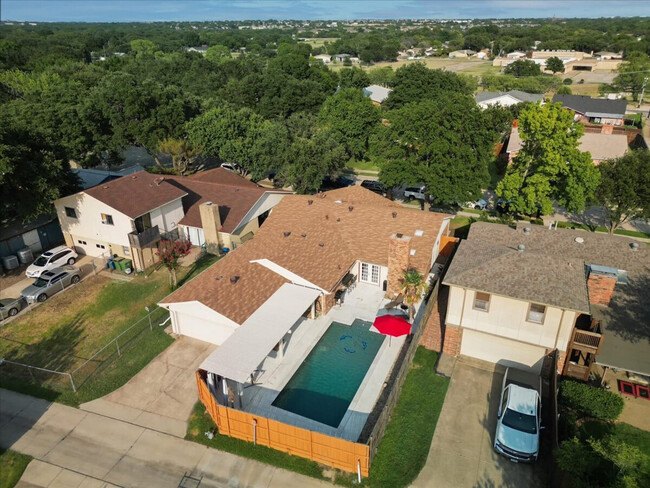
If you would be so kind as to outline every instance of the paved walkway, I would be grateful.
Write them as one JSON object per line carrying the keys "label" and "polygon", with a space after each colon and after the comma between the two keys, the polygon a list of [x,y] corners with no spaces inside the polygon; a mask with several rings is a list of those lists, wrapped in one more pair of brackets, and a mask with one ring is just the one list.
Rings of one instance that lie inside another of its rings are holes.
{"label": "paved walkway", "polygon": [[45,401],[0,388],[0,446],[33,456],[37,462],[31,463],[18,487],[24,488],[43,487],[82,487],[177,488],[186,473],[202,479],[200,488],[244,488],[325,487],[331,484],[213,449],[163,433],[97,414]]}
{"label": "paved walkway", "polygon": [[99,399],[80,405],[81,409],[179,437],[183,438],[187,430],[187,421],[194,406],[198,400],[195,373],[205,357],[215,349],[215,345],[181,335],[172,344],[122,387]]}

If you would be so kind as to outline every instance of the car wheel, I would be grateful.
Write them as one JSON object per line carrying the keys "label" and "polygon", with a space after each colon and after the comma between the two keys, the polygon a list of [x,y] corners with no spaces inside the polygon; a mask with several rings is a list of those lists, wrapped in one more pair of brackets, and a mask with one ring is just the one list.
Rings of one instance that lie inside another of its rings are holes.
{"label": "car wheel", "polygon": [[68,259],[67,264],[69,265],[73,265],[75,262],[76,261],[74,257],[72,257]]}
{"label": "car wheel", "polygon": [[47,300],[47,295],[43,293],[44,294],[40,294],[37,298],[37,301],[42,303],[43,302]]}
{"label": "car wheel", "polygon": [[71,282],[72,284],[76,284],[79,283],[80,279],[81,278],[77,275],[76,275],[71,278]]}
{"label": "car wheel", "polygon": [[18,311],[18,309],[16,308],[11,308],[8,313],[10,315],[8,316],[13,316],[17,315]]}
{"label": "car wheel", "polygon": [[416,198],[412,195],[409,195],[408,200],[410,201],[412,201]]}

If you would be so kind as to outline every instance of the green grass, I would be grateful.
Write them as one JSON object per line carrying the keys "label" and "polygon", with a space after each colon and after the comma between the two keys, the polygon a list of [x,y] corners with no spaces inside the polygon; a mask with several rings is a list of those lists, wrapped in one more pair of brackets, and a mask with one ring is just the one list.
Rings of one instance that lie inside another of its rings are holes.
{"label": "green grass", "polygon": [[[84,363],[105,345],[147,314],[145,307],[152,308],[170,292],[167,270],[162,269],[146,277],[142,275],[129,282],[118,282],[99,276],[90,278],[79,285],[53,298],[20,319],[0,329],[0,356],[19,363],[70,373],[85,363],[73,376],[78,391],[73,393],[69,377],[29,371],[12,365],[11,373],[0,376],[0,386],[24,393],[73,406],[104,396],[123,385],[173,342],[160,325],[167,316],[167,312],[159,308],[152,316],[153,331],[149,327],[149,321],[145,319],[120,338],[120,357],[115,345],[111,345],[89,362]],[[180,283],[192,278],[219,258],[207,255],[189,268],[183,268],[179,273]]]}
{"label": "green grass", "polygon": [[[435,374],[434,366],[437,358],[437,353],[419,347],[402,389],[401,394],[371,466],[369,477],[362,481],[362,486],[399,488],[406,486],[412,482],[419,473],[427,459],[429,449],[448,386],[449,380]],[[216,427],[202,404],[198,401],[190,418],[186,439],[211,447],[319,479],[324,479],[323,470],[333,473],[335,483],[345,486],[361,486],[356,483],[356,475],[325,467],[312,461],[268,448],[217,434],[210,440],[203,434],[208,431],[216,432]]]}
{"label": "green grass", "polygon": [[357,171],[363,171],[378,172],[381,168],[371,161],[361,161],[351,160],[347,165],[347,167]]}
{"label": "green grass", "polygon": [[463,207],[462,210],[463,212],[470,213],[478,215],[481,215],[483,211],[473,208],[467,208]]}
{"label": "green grass", "polygon": [[0,488],[12,488],[16,485],[32,458],[29,456],[24,455],[11,450],[7,450],[0,448]]}
{"label": "green grass", "polygon": [[444,401],[449,382],[447,378],[436,375],[434,367],[438,354],[421,346],[417,350],[412,367],[408,374],[395,409],[371,466],[369,477],[365,484],[374,488],[398,488],[407,486],[416,478],[426,461],[434,432]]}

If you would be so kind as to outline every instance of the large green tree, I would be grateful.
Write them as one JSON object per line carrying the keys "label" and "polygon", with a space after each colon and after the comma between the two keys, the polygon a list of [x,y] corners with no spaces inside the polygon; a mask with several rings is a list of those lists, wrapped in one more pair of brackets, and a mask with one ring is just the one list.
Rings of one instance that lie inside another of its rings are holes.
{"label": "large green tree", "polygon": [[66,153],[60,145],[51,144],[43,135],[32,129],[20,125],[6,115],[0,115],[0,201],[0,220],[18,218],[24,221],[29,221],[44,213],[52,211],[52,201],[77,189],[78,179],[71,173]]}
{"label": "large green tree", "polygon": [[519,116],[519,132],[522,142],[522,148],[509,167],[503,180],[497,185],[496,194],[500,197],[511,202],[510,209],[529,215],[534,214],[540,210],[544,215],[553,213],[552,202],[556,201],[570,212],[582,212],[587,202],[593,195],[600,181],[600,175],[591,158],[590,153],[579,151],[579,140],[584,131],[584,126],[574,123],[572,114],[562,108],[561,104],[550,103],[543,106],[530,105],[523,109]]}
{"label": "large green tree", "polygon": [[644,83],[644,79],[649,76],[650,68],[650,58],[647,54],[639,52],[631,52],[626,56],[626,60],[619,66],[618,75],[614,81],[614,86],[620,91],[630,92],[635,100],[637,100]]}
{"label": "large green tree", "polygon": [[205,59],[212,62],[219,63],[232,58],[230,51],[226,46],[220,45],[215,45],[210,47],[209,47],[205,54]]}
{"label": "large green tree", "polygon": [[564,70],[564,65],[563,61],[559,58],[555,56],[548,58],[546,62],[546,69],[552,71],[554,74],[558,72],[563,72]]}
{"label": "large green tree", "polygon": [[356,88],[347,88],[340,91],[327,99],[321,108],[319,115],[321,125],[331,130],[338,139],[344,144],[349,156],[358,159],[363,159],[368,151],[370,138],[380,119],[379,111],[372,103],[368,97],[364,96],[361,90]]}
{"label": "large green tree", "polygon": [[650,150],[640,149],[628,153],[620,158],[602,162],[598,168],[601,174],[601,182],[596,195],[597,202],[605,208],[605,216],[610,233],[622,224],[637,219],[650,219]]}
{"label": "large green tree", "polygon": [[517,77],[532,76],[539,76],[541,73],[540,66],[531,60],[523,60],[519,59],[507,65],[504,69],[504,73],[509,75],[513,75]]}
{"label": "large green tree", "polygon": [[497,133],[471,97],[455,94],[449,94],[442,97],[409,104],[387,114],[388,123],[380,125],[373,149],[376,160],[380,166],[380,180],[388,187],[409,184],[424,183],[430,196],[439,203],[458,203],[478,198],[489,181],[488,162],[493,157],[492,152]]}
{"label": "large green tree", "polygon": [[339,73],[340,81],[340,88],[363,88],[370,85],[370,79],[368,75],[365,71],[360,68],[353,67],[351,68],[345,68],[341,69]]}

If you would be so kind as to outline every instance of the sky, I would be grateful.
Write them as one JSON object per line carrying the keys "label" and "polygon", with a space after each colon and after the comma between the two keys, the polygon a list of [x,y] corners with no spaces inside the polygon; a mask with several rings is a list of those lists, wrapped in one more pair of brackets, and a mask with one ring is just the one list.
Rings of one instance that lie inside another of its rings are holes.
{"label": "sky", "polygon": [[54,22],[124,22],[238,20],[295,19],[318,20],[425,18],[439,19],[460,18],[509,18],[526,17],[541,18],[554,16],[567,18],[576,17],[650,16],[650,0],[417,0],[0,0],[0,20]]}

